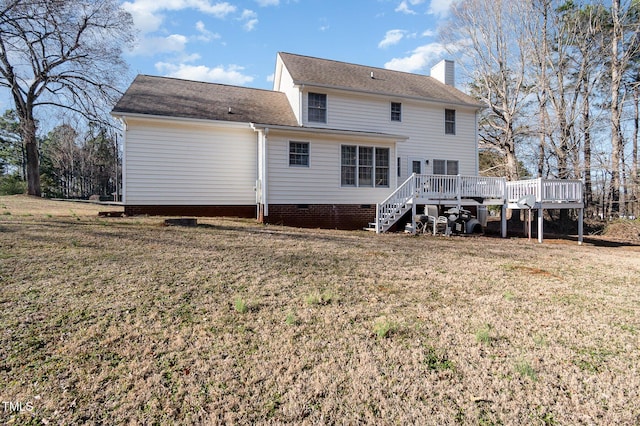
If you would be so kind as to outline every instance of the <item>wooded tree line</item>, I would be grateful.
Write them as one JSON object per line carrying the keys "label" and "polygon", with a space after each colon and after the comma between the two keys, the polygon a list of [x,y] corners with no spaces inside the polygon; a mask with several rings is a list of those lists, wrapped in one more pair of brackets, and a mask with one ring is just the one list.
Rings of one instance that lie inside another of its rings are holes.
{"label": "wooded tree line", "polygon": [[[640,0],[583,1],[577,0],[462,0],[452,6],[452,20],[441,32],[441,38],[459,58],[470,82],[471,94],[488,105],[479,119],[481,148],[494,157],[498,155],[502,160],[504,175],[513,180],[527,173],[535,176],[580,179],[584,181],[586,203],[591,212],[606,216],[639,215],[640,178],[638,170],[638,149],[640,86]],[[522,163],[529,169],[523,172]]]}
{"label": "wooded tree line", "polygon": [[[102,199],[114,200],[121,180],[121,165],[116,136],[110,134],[104,126],[90,126],[88,130],[81,132],[67,123],[56,127],[43,138],[37,138],[39,157],[42,196],[60,198],[88,198],[92,196],[98,196]],[[0,119],[0,174],[2,178],[0,192],[9,193],[24,193],[26,188],[27,159],[25,147],[19,132],[19,124],[14,111],[7,111]]]}

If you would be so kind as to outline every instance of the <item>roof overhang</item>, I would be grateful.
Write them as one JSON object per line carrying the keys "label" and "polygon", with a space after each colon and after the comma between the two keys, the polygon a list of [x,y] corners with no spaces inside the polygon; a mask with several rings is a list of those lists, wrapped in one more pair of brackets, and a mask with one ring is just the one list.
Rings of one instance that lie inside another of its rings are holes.
{"label": "roof overhang", "polygon": [[226,121],[220,120],[203,119],[183,117],[168,116],[137,113],[122,112],[113,110],[115,111],[111,111],[111,115],[124,121],[129,118],[152,121],[160,121],[178,123],[191,123],[205,125],[213,125],[246,129],[251,127],[251,123],[245,122]]}
{"label": "roof overhang", "polygon": [[268,129],[271,131],[276,130],[289,133],[321,135],[342,136],[353,138],[374,139],[387,141],[402,142],[408,140],[409,136],[384,133],[335,129],[312,127],[298,126],[294,127],[290,126],[274,125],[255,123],[251,123],[251,127],[256,131]]}

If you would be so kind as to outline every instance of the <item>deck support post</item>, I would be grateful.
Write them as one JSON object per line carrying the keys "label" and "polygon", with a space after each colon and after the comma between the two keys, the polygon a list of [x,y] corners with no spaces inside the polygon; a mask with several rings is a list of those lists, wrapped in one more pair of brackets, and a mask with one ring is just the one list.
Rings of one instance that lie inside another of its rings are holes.
{"label": "deck support post", "polygon": [[501,211],[501,237],[506,239],[507,235],[507,217],[506,219],[507,211],[507,204],[503,203]]}
{"label": "deck support post", "polygon": [[541,206],[538,210],[538,242],[541,243],[543,242],[543,230],[544,216],[543,214],[544,210]]}
{"label": "deck support post", "polygon": [[416,233],[416,221],[415,219],[417,211],[416,212],[416,207],[415,198],[414,201],[412,203],[411,218],[412,222],[412,235],[415,235]]}
{"label": "deck support post", "polygon": [[578,244],[581,245],[583,241],[583,224],[584,208],[580,208],[578,214]]}

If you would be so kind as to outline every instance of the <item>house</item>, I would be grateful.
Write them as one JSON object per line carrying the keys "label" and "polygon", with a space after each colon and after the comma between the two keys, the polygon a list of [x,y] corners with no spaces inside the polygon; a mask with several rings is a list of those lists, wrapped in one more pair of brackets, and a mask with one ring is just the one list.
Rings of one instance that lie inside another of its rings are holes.
{"label": "house", "polygon": [[365,227],[377,217],[377,205],[412,175],[478,175],[477,114],[482,105],[454,87],[454,62],[444,61],[432,68],[430,76],[402,72],[287,53],[277,53],[273,91],[142,75],[136,78],[111,112],[124,122],[123,197],[126,214],[143,214],[256,217],[262,222],[295,226],[352,229]]}

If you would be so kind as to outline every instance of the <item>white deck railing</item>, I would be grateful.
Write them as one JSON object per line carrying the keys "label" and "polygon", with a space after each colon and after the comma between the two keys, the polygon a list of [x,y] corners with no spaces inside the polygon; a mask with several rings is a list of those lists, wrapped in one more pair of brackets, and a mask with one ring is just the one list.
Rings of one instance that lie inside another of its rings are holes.
{"label": "white deck railing", "polygon": [[508,202],[516,202],[526,196],[533,194],[536,198],[536,202],[543,203],[552,203],[569,202],[578,203],[583,201],[583,190],[582,181],[578,180],[554,179],[539,179],[533,179],[507,182],[506,187],[507,193],[506,198]]}
{"label": "white deck railing", "polygon": [[504,199],[506,179],[497,177],[490,177],[453,175],[415,175],[416,184],[416,197],[426,199],[447,199],[470,198],[497,199]]}

